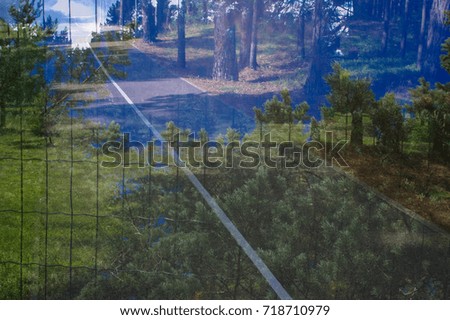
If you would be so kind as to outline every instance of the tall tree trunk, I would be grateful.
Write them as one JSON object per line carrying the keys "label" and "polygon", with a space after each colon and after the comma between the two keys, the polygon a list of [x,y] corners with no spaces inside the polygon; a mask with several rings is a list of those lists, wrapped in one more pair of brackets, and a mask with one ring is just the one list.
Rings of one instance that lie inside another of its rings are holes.
{"label": "tall tree trunk", "polygon": [[229,80],[238,81],[238,71],[236,53],[236,41],[233,14],[229,8],[229,0],[221,0],[217,5],[214,21],[215,22],[214,35],[215,44],[214,57],[213,78],[220,80]]}
{"label": "tall tree trunk", "polygon": [[148,41],[152,42],[156,41],[157,31],[155,21],[155,9],[151,2],[151,0],[142,0],[142,15],[143,37],[144,41]]}
{"label": "tall tree trunk", "polygon": [[157,9],[156,7],[157,14],[156,12],[157,28],[158,32],[160,32],[164,30],[164,25],[166,21],[166,14],[167,0],[157,0]]}
{"label": "tall tree trunk", "polygon": [[391,4],[391,0],[384,0],[384,12],[383,31],[381,49],[382,56],[384,56],[387,54],[389,37],[390,27]]}
{"label": "tall tree trunk", "polygon": [[356,111],[352,113],[352,128],[351,132],[350,143],[355,146],[359,146],[363,145],[363,120],[362,113],[358,111]]}
{"label": "tall tree trunk", "polygon": [[373,0],[354,0],[353,3],[354,14],[356,19],[368,19],[372,18],[373,8]]}
{"label": "tall tree trunk", "polygon": [[307,0],[302,0],[299,19],[298,35],[298,39],[299,53],[302,59],[306,58],[305,37],[306,17],[305,9],[306,1]]}
{"label": "tall tree trunk", "polygon": [[447,26],[444,25],[445,17],[445,11],[450,10],[450,0],[433,0],[432,6],[430,12],[430,13],[427,42],[427,57],[424,65],[425,71],[431,75],[435,76],[440,74],[441,68],[440,64],[441,46],[444,41],[448,36]]}
{"label": "tall tree trunk", "polygon": [[404,8],[402,20],[402,36],[400,46],[400,54],[402,58],[404,58],[406,54],[407,38],[408,34],[409,16],[409,6],[410,0],[403,0],[405,1],[404,6]]}
{"label": "tall tree trunk", "polygon": [[204,23],[207,23],[208,21],[208,0],[203,0],[202,3],[202,19]]}
{"label": "tall tree trunk", "polygon": [[126,0],[120,0],[119,15],[119,26],[123,27],[124,23],[124,9],[123,11],[124,5],[124,1]]}
{"label": "tall tree trunk", "polygon": [[374,8],[373,15],[376,20],[377,18],[377,20],[382,18],[383,14],[383,0],[377,0],[375,6],[374,4]]}
{"label": "tall tree trunk", "polygon": [[[436,129],[436,132],[433,132],[432,137],[432,152],[439,155],[443,156],[445,158],[449,156],[443,151],[446,150],[444,141],[444,137],[440,131]],[[438,126],[440,124],[435,122],[434,126]]]}
{"label": "tall tree trunk", "polygon": [[308,95],[317,95],[322,91],[324,84],[323,76],[325,71],[326,63],[326,55],[323,51],[321,45],[322,41],[324,18],[323,20],[324,11],[324,5],[323,0],[316,0],[314,8],[313,21],[312,43],[311,52],[312,58],[308,77],[305,84],[305,89]]}
{"label": "tall tree trunk", "polygon": [[[94,2],[94,6],[95,8],[94,7],[95,23],[95,32],[98,33],[98,0],[95,0]],[[45,26],[44,27],[45,29]]]}
{"label": "tall tree trunk", "polygon": [[239,62],[239,68],[243,69],[250,66],[250,60],[251,42],[252,30],[253,8],[247,0],[243,5],[241,16],[241,31],[240,29],[241,37],[240,45]]}
{"label": "tall tree trunk", "polygon": [[186,4],[186,0],[181,0],[181,7],[179,8],[179,12],[177,24],[178,28],[178,53],[177,58],[178,66],[182,68],[186,67],[185,41],[185,24]]}
{"label": "tall tree trunk", "polygon": [[42,3],[42,22],[43,20],[42,25],[42,26],[45,31],[46,26],[45,15],[45,0],[43,0]]}
{"label": "tall tree trunk", "polygon": [[427,8],[428,0],[423,0],[422,5],[421,27],[420,29],[419,42],[417,54],[417,69],[418,67],[421,72],[423,68],[423,58],[424,52],[425,38],[425,34],[427,19]]}
{"label": "tall tree trunk", "polygon": [[256,70],[258,66],[257,59],[257,49],[258,41],[257,37],[258,33],[258,16],[261,3],[261,0],[253,0],[253,6],[252,27],[251,37],[250,56],[250,67],[254,70]]}
{"label": "tall tree trunk", "polygon": [[72,43],[72,27],[71,10],[71,0],[69,0],[68,3],[69,24],[69,43]]}
{"label": "tall tree trunk", "polygon": [[134,27],[135,37],[137,37],[137,33],[139,28],[138,21],[138,4],[139,6],[138,0],[135,0],[134,7],[135,12],[134,19]]}
{"label": "tall tree trunk", "polygon": [[353,3],[353,12],[356,19],[361,19],[363,15],[362,10],[363,12],[363,7],[362,0],[354,0]]}

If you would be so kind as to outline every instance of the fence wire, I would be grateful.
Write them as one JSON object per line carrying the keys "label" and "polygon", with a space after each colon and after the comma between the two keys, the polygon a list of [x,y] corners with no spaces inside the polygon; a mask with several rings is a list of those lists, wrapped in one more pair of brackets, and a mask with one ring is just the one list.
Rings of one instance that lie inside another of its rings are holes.
{"label": "fence wire", "polygon": [[[117,242],[117,230],[121,230],[120,241],[125,244],[129,235],[124,225],[132,220],[145,222],[150,219],[146,210],[138,206],[138,202],[151,206],[153,200],[158,197],[153,186],[155,169],[150,166],[136,170],[122,166],[115,169],[104,168],[101,164],[99,129],[92,130],[75,126],[75,116],[69,116],[68,131],[58,139],[68,139],[69,153],[59,154],[45,137],[40,139],[44,147],[43,157],[30,154],[32,137],[24,127],[22,118],[23,108],[19,108],[18,153],[5,150],[5,156],[0,158],[0,167],[3,175],[7,173],[14,177],[2,186],[5,207],[0,208],[2,250],[0,254],[0,297],[4,299],[76,299],[89,283],[93,283],[94,287],[101,286],[98,282],[122,275],[154,274],[167,271],[138,268],[122,268],[107,262],[121,257],[109,257],[108,244]],[[409,216],[383,199],[378,199],[376,203],[382,203],[389,208],[383,211],[388,214],[388,229],[383,234],[383,248],[377,245],[373,252],[377,255],[386,255],[386,251],[397,249],[392,243],[402,243],[401,248],[405,252],[401,259],[392,263],[393,267],[407,274],[412,285],[404,284],[400,286],[392,279],[392,297],[401,290],[400,296],[405,298],[418,297],[417,291],[422,287],[432,291],[436,289],[431,282],[439,279],[441,294],[437,298],[449,298],[449,272],[450,244],[448,235],[439,233]],[[239,169],[217,169],[199,168],[194,172],[209,192],[226,208],[229,204],[228,196],[257,176],[259,170]],[[271,259],[271,253],[278,249],[271,246],[269,239],[279,237],[276,226],[265,229],[265,239],[249,234],[250,244],[256,248],[270,268],[289,292],[296,298],[308,298],[304,291],[308,284],[292,277],[284,266]],[[337,180],[339,175],[330,171],[314,172],[297,169],[286,173],[284,177],[290,186],[303,183],[309,178],[317,182],[332,177]],[[166,188],[174,193],[174,201],[179,202],[179,191],[193,192],[188,190],[187,183],[177,167],[167,168],[175,179]],[[241,231],[253,232],[237,212],[231,212],[231,218]],[[172,221],[175,228],[182,223],[193,224],[208,223],[185,218],[165,218]],[[313,229],[298,229],[298,233],[305,237],[317,235],[322,230]],[[369,203],[364,217],[374,214],[370,209],[370,199],[356,193],[362,204]],[[326,202],[316,202],[317,212],[324,212],[329,209]],[[132,193],[137,188],[144,188],[143,199],[137,199]],[[102,199],[110,199],[120,210],[113,209]],[[325,201],[324,195],[317,191],[316,198]],[[423,263],[429,263],[427,274],[423,272]],[[265,190],[265,197],[278,190]],[[313,248],[309,254],[322,252],[317,248]],[[42,192],[37,198],[29,196],[37,192]],[[220,276],[211,274],[207,277],[216,278]],[[333,254],[326,247],[323,252]],[[318,266],[310,266],[312,273]],[[92,138],[86,145],[86,137]],[[355,191],[361,187],[355,184]],[[39,203],[31,203],[34,198]],[[382,269],[383,265],[373,266]],[[180,276],[174,272],[173,277]]]}
{"label": "fence wire", "polygon": [[[54,139],[55,147],[46,137],[36,138],[20,121],[18,130],[7,128],[17,138],[17,142],[3,144],[0,160],[0,175],[4,177],[0,183],[3,201],[0,210],[0,236],[2,247],[0,251],[0,299],[70,299],[79,298],[87,287],[93,286],[101,291],[90,298],[103,298],[101,284],[128,275],[135,278],[143,274],[154,276],[165,274],[185,280],[186,275],[151,268],[125,267],[119,262],[129,251],[130,226],[156,224],[159,218],[151,216],[146,208],[152,206],[153,199],[161,196],[161,191],[153,186],[155,169],[150,166],[141,169],[138,162],[130,162],[130,169],[122,165],[116,168],[102,167],[101,143],[99,129],[84,128],[78,121],[76,113],[72,112],[62,125],[65,129]],[[158,175],[171,176],[163,185],[166,193],[173,194],[173,202],[181,202],[180,194],[187,191],[192,202],[198,201],[187,186],[186,178],[182,176],[177,166],[159,169]],[[171,224],[175,229],[182,224],[194,224],[207,226],[207,222],[186,218],[165,216],[164,220]],[[195,277],[210,278],[217,282],[217,275],[203,274]],[[122,246],[122,251],[112,251],[110,246]],[[23,120],[22,108],[14,115]],[[253,278],[259,278],[254,270],[247,273]],[[234,251],[236,245],[231,242],[228,251]],[[140,298],[130,294],[119,297]],[[229,293],[211,292],[215,296]],[[270,291],[262,285],[264,292]],[[249,291],[246,296],[254,294]]]}

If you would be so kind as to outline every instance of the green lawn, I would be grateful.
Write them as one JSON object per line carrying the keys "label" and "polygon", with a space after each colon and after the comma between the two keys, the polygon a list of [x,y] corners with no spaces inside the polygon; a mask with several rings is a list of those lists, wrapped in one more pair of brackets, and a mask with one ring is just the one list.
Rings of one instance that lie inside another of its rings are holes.
{"label": "green lawn", "polygon": [[[85,277],[93,277],[95,265],[100,269],[109,267],[110,259],[107,248],[109,239],[121,236],[121,220],[111,215],[120,211],[121,204],[120,191],[123,172],[126,180],[146,174],[141,170],[135,169],[109,168],[97,167],[96,150],[86,140],[93,132],[77,122],[73,126],[74,145],[73,152],[73,167],[71,161],[70,125],[59,123],[57,136],[53,138],[53,145],[47,147],[48,157],[48,167],[46,167],[46,144],[44,138],[36,136],[25,127],[21,143],[17,117],[11,117],[8,127],[1,130],[0,151],[0,243],[0,299],[20,298],[19,285],[22,260],[23,298],[43,298],[45,265],[50,265],[47,269],[48,279],[55,277],[62,287],[68,287],[70,265],[76,270],[86,270]],[[67,298],[67,296],[56,296],[56,298]],[[103,158],[99,156],[99,164]]]}

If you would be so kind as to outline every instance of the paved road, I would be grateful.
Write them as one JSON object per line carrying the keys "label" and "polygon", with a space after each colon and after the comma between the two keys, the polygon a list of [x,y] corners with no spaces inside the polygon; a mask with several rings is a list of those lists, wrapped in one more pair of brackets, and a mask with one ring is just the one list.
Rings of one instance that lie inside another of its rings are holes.
{"label": "paved road", "polygon": [[[212,101],[199,90],[181,79],[171,76],[166,72],[148,61],[146,56],[135,49],[130,49],[131,65],[124,70],[132,73],[124,80],[116,80],[111,77],[105,68],[101,67],[110,81],[109,88],[111,93],[110,100],[120,107],[121,103],[127,102],[122,108],[127,110],[126,118],[138,119],[135,125],[139,123],[150,129],[154,138],[162,140],[158,127],[167,116],[172,117],[180,113],[191,114],[195,117],[202,117],[207,108],[224,108],[225,106],[216,100],[206,106],[198,105],[192,106],[188,103],[199,95],[206,99],[200,101]],[[288,293],[233,223],[188,167],[183,167],[182,170],[210,207],[224,226],[242,249],[280,299],[292,299]],[[178,97],[190,97],[181,103]],[[200,121],[205,125],[208,119],[204,118]],[[153,78],[148,74],[158,75]],[[97,57],[97,62],[101,65],[100,61]]]}
{"label": "paved road", "polygon": [[[124,79],[115,79],[118,85],[123,89],[149,121],[159,130],[163,130],[167,122],[174,121],[177,126],[197,132],[204,127],[212,138],[220,133],[225,134],[227,128],[231,127],[238,130],[243,134],[250,131],[254,128],[254,120],[247,115],[231,106],[227,105],[208,95],[184,80],[173,75],[146,55],[132,46],[128,51],[128,57],[131,63],[127,66],[116,66],[127,75]],[[85,114],[89,118],[97,118],[105,122],[118,119],[124,131],[131,132],[137,135],[136,140],[144,137],[136,129],[143,124],[135,122],[136,118],[131,116],[122,96],[117,91],[113,89],[111,84],[106,84],[110,96],[100,98],[95,105],[91,105]]]}

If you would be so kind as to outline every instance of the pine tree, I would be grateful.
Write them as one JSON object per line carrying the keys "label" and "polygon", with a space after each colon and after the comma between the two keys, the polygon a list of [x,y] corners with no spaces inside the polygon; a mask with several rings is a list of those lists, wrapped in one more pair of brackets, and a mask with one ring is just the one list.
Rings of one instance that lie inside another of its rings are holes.
{"label": "pine tree", "polygon": [[243,69],[249,66],[250,62],[251,39],[252,27],[253,14],[254,14],[253,10],[253,6],[251,6],[251,1],[243,1],[242,5],[241,14],[240,34],[241,42],[240,40],[239,61],[239,68]]}
{"label": "pine tree", "polygon": [[397,154],[401,149],[401,144],[406,138],[405,122],[401,112],[402,107],[396,102],[394,94],[387,94],[378,102],[377,106],[373,112],[372,118],[374,127],[376,131],[378,140],[381,144]]}
{"label": "pine tree", "polygon": [[412,108],[418,117],[424,119],[427,123],[429,132],[428,133],[429,141],[432,151],[446,159],[449,159],[450,141],[450,120],[448,115],[450,114],[450,85],[438,85],[437,89],[432,89],[430,83],[427,82],[422,78],[419,86],[411,91],[413,102]]}
{"label": "pine tree", "polygon": [[156,24],[158,32],[162,32],[164,31],[168,15],[169,8],[169,4],[168,0],[157,0],[156,13]]}
{"label": "pine tree", "polygon": [[153,42],[156,41],[157,35],[157,28],[155,22],[155,9],[151,1],[149,0],[142,0],[142,15],[143,19],[142,23],[143,31],[143,37],[145,41]]}
{"label": "pine tree", "polygon": [[266,101],[264,105],[264,112],[255,107],[254,111],[256,119],[260,126],[260,139],[262,139],[262,127],[264,123],[270,123],[278,125],[288,124],[288,141],[291,141],[292,128],[295,121],[300,122],[309,119],[306,114],[309,109],[309,105],[305,102],[298,105],[294,108],[292,102],[289,91],[285,88],[281,93],[282,100],[280,101],[276,95],[270,100]]}
{"label": "pine tree", "polygon": [[214,55],[213,78],[219,80],[227,80],[238,81],[239,77],[238,70],[236,52],[236,41],[233,4],[231,0],[220,0],[216,5],[214,23],[215,21],[214,36],[215,44]]}
{"label": "pine tree", "polygon": [[429,25],[428,29],[426,58],[424,62],[425,71],[430,75],[435,76],[439,75],[440,71],[440,65],[439,56],[441,52],[441,46],[449,34],[448,29],[445,25],[445,12],[450,9],[450,0],[433,0],[430,12]]}
{"label": "pine tree", "polygon": [[15,24],[15,28],[3,21],[0,22],[1,28],[8,32],[0,34],[0,127],[6,126],[6,106],[13,102],[17,104],[32,108],[27,110],[33,109],[32,114],[41,111],[43,106],[38,103],[40,101],[39,96],[45,88],[45,81],[42,67],[46,60],[46,54],[47,50],[46,46],[40,43],[44,38],[45,34],[41,28],[37,25],[36,20],[40,14],[41,2],[36,2],[33,0],[20,0],[18,6],[11,6],[9,12],[13,19]]}
{"label": "pine tree", "polygon": [[352,145],[361,146],[363,143],[363,113],[370,110],[374,103],[374,94],[370,88],[371,82],[367,79],[351,79],[351,73],[343,68],[337,63],[333,65],[333,73],[326,77],[326,83],[331,87],[331,92],[327,97],[328,100],[333,108],[338,112],[351,114],[352,120],[351,136],[350,141]]}
{"label": "pine tree", "polygon": [[185,19],[186,11],[186,2],[185,0],[181,0],[180,6],[178,9],[177,32],[178,30],[178,42],[177,47],[178,51],[177,54],[177,58],[178,66],[182,68],[186,68],[186,41],[185,37],[186,37],[185,31],[186,23]]}

